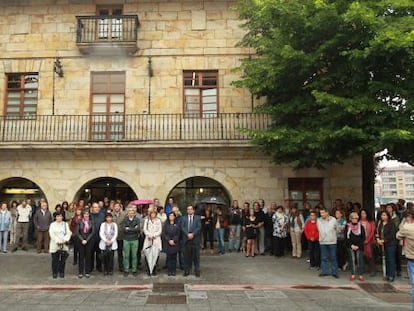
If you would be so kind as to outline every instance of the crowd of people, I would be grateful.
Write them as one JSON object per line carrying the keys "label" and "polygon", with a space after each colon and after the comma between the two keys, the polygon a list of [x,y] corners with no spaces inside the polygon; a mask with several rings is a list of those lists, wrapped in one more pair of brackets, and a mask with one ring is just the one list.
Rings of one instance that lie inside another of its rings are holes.
{"label": "crowd of people", "polygon": [[[219,244],[217,249],[219,254],[224,254],[221,238],[223,228],[228,228],[229,234],[229,253],[235,250],[244,252],[246,257],[267,254],[280,257],[289,252],[293,258],[301,258],[304,250],[308,252],[309,268],[320,271],[319,276],[324,277],[330,275],[339,279],[338,271],[350,270],[350,280],[365,281],[365,272],[369,272],[371,276],[375,276],[377,272],[377,262],[383,262],[382,270],[385,280],[392,283],[396,277],[401,276],[401,260],[406,251],[403,247],[404,243],[404,235],[397,235],[403,228],[414,209],[413,203],[401,201],[382,205],[374,213],[363,208],[359,202],[345,204],[339,199],[334,201],[333,205],[329,210],[321,203],[312,207],[310,203],[304,203],[302,209],[286,200],[284,206],[273,203],[266,207],[263,200],[254,201],[252,208],[246,201],[240,209],[237,199],[234,201],[226,217],[222,217],[219,208],[216,215],[212,215],[208,207],[204,212],[204,224],[203,228],[204,247],[207,247],[206,238],[212,236],[211,231],[215,230],[217,240]],[[210,239],[210,248],[213,249],[213,239]]]}
{"label": "crowd of people", "polygon": [[[287,254],[296,259],[301,258],[306,254],[310,269],[318,270],[320,277],[331,275],[337,279],[340,271],[350,270],[350,280],[364,281],[366,273],[376,276],[378,263],[385,262],[382,267],[385,281],[393,282],[401,273],[401,260],[406,251],[403,243],[407,233],[405,225],[414,212],[413,203],[400,201],[380,206],[375,215],[357,203],[344,203],[338,199],[329,210],[322,203],[312,206],[307,201],[301,207],[286,200],[284,205],[271,204],[266,206],[264,200],[243,203],[242,208],[235,199],[230,206],[207,204],[196,209],[190,204],[184,217],[171,197],[164,209],[157,198],[150,204],[128,204],[124,207],[122,203],[105,197],[102,201],[87,203],[83,201],[58,204],[53,212],[42,198],[37,207],[29,200],[0,204],[0,251],[7,252],[9,242],[12,252],[19,249],[26,250],[31,239],[36,241],[35,246],[38,253],[52,253],[52,278],[65,277],[65,265],[69,249],[73,249],[73,264],[78,266],[78,278],[89,278],[94,270],[112,276],[116,265],[126,278],[130,274],[137,276],[140,264],[149,276],[155,276],[159,270],[158,258],[161,251],[167,253],[165,266],[168,276],[176,276],[177,266],[184,271],[184,277],[193,271],[196,277],[200,277],[200,252],[222,255],[236,251],[247,257],[271,255],[281,257]],[[150,249],[155,255],[148,261]],[[113,261],[117,252],[117,264]],[[229,242],[226,248],[225,239]]]}
{"label": "crowd of people", "polygon": [[[12,202],[9,209],[7,203],[2,203],[0,210],[0,250],[6,254],[10,243],[12,253],[19,249],[27,251],[32,229],[35,233],[36,249],[37,253],[50,253],[52,258],[52,278],[64,278],[66,261],[69,256],[69,249],[73,249],[73,265],[78,265],[78,278],[89,278],[94,270],[107,275],[114,275],[114,253],[117,252],[118,268],[126,277],[130,274],[136,277],[143,256],[148,276],[155,276],[157,272],[157,263],[161,250],[167,254],[166,266],[169,276],[175,276],[178,256],[180,268],[184,271],[184,276],[189,276],[194,264],[194,273],[196,277],[200,277],[200,260],[201,218],[194,213],[195,209],[191,205],[187,207],[187,215],[183,218],[176,204],[167,204],[168,216],[156,198],[149,204],[131,204],[124,207],[120,201],[110,200],[106,197],[101,201],[85,204],[84,200],[70,203],[64,202],[56,206],[54,211],[50,210],[46,201],[41,198],[38,209],[30,200],[23,200],[19,203]],[[151,262],[142,254],[150,253],[151,248]]]}

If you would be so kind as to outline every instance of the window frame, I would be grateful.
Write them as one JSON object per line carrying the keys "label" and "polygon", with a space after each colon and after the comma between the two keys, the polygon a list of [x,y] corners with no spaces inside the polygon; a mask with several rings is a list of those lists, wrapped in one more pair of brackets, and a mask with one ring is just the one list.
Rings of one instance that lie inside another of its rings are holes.
{"label": "window frame", "polygon": [[[109,141],[123,139],[125,136],[125,118],[126,96],[126,71],[93,71],[89,74],[91,75],[90,84],[90,131],[89,135],[91,140],[96,141]],[[111,92],[111,86],[114,84],[111,78],[116,75],[123,76],[122,92]],[[100,104],[105,106],[105,112],[95,111],[95,95],[100,96],[105,96],[105,102]],[[94,83],[99,76],[103,77],[106,82],[106,92],[95,91],[95,87],[98,83]],[[115,103],[111,101],[111,96],[123,96],[123,103]],[[122,105],[122,111],[111,112],[111,105],[115,104],[118,105]],[[100,125],[104,127],[105,131],[94,130],[95,127]],[[95,135],[104,134],[106,135],[103,139],[95,138]],[[116,131],[112,130],[113,126],[121,128]],[[114,139],[114,135],[118,135],[118,138]]]}
{"label": "window frame", "polygon": [[[197,118],[202,119],[215,118],[219,117],[219,70],[183,70],[183,112],[184,118]],[[210,110],[205,110],[204,105],[212,105],[204,100],[213,95],[204,94],[202,92],[208,90],[216,90],[214,95],[215,99],[214,103],[216,108],[211,112],[207,112]],[[197,102],[193,103],[188,102],[187,97],[191,97],[191,96],[195,98],[198,97],[198,108],[196,112],[191,112],[194,110],[188,109],[189,104],[197,105]],[[188,94],[186,90],[198,90],[197,94]],[[215,79],[215,84],[205,84],[206,81],[210,81]],[[192,81],[192,85],[187,85],[186,82],[188,81]]]}
{"label": "window frame", "polygon": [[[16,119],[20,120],[29,119],[36,119],[38,107],[39,86],[40,82],[40,76],[38,72],[14,72],[12,73],[6,73],[5,85],[5,89],[4,114],[7,119]],[[36,92],[35,103],[35,109],[34,113],[25,113],[25,109],[30,104],[26,103],[25,105],[25,94],[30,91]],[[10,92],[19,93],[19,106],[18,113],[11,114],[10,110],[9,97]],[[37,88],[29,87],[25,87],[25,76],[37,76]],[[20,88],[9,88],[10,78],[12,75],[20,77]]]}
{"label": "window frame", "polygon": [[[288,178],[288,190],[289,198],[290,202],[294,203],[296,202],[301,210],[303,209],[303,204],[306,202],[315,202],[315,200],[307,198],[307,193],[313,191],[311,192],[319,191],[319,202],[324,203],[324,194],[323,187],[324,177],[310,177],[308,178]],[[290,196],[292,191],[298,191],[302,192],[302,197],[300,200],[294,199]],[[312,208],[314,208],[316,204],[312,204]]]}

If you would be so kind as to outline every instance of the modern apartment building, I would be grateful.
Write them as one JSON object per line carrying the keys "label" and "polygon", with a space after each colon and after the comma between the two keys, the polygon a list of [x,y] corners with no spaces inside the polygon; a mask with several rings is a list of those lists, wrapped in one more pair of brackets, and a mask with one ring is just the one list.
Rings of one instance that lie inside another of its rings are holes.
{"label": "modern apartment building", "polygon": [[403,199],[408,202],[414,202],[414,167],[406,165],[401,164],[401,165],[389,167],[384,167],[381,171],[377,178],[376,183],[376,194],[377,200],[381,203],[396,202],[400,199]]}
{"label": "modern apartment building", "polygon": [[3,0],[0,4],[0,96],[3,100],[0,124],[0,200],[45,197],[52,206],[65,200],[96,199],[107,196],[124,200],[157,197],[163,202],[171,195],[182,207],[207,195],[218,195],[228,202],[234,199],[241,201],[263,199],[268,203],[274,201],[281,205],[288,197],[300,203],[306,200],[316,203],[322,200],[328,207],[335,198],[361,200],[361,161],[358,157],[322,170],[312,169],[296,171],[287,165],[275,167],[271,158],[260,153],[257,146],[252,145],[243,128],[263,129],[271,125],[268,115],[254,113],[254,108],[262,103],[246,90],[233,87],[232,82],[240,78],[240,74],[234,70],[242,60],[255,52],[236,45],[244,35],[237,12],[231,8],[236,1],[160,0]]}

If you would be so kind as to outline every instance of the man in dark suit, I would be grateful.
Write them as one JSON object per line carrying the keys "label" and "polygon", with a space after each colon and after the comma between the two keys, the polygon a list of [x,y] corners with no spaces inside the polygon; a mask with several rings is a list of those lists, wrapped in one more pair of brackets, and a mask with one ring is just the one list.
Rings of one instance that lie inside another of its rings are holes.
{"label": "man in dark suit", "polygon": [[194,264],[195,277],[200,277],[200,251],[201,229],[201,219],[199,215],[195,215],[194,211],[194,207],[191,205],[187,207],[187,216],[183,216],[181,220],[182,244],[183,248],[184,260],[184,276],[188,276],[192,268],[192,264]]}

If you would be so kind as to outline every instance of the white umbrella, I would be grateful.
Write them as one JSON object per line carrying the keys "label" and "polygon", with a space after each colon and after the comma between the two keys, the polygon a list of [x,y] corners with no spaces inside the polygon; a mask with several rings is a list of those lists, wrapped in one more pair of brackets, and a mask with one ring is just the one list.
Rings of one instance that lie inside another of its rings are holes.
{"label": "white umbrella", "polygon": [[157,261],[160,251],[158,247],[151,245],[144,249],[144,254],[146,258],[149,270],[150,275],[151,275],[157,262]]}

